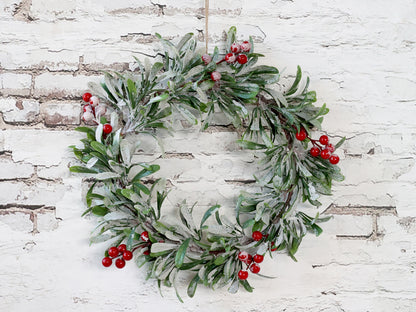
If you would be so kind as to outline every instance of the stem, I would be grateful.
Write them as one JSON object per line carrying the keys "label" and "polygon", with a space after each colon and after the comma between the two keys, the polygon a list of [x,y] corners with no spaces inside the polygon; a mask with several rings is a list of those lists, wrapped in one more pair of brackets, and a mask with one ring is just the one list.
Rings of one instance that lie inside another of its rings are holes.
{"label": "stem", "polygon": [[[290,191],[288,194],[287,198],[283,207],[279,213],[272,221],[273,224],[277,224],[283,215],[287,210],[290,206],[290,202],[293,195],[293,191]],[[291,189],[293,186],[292,184]]]}

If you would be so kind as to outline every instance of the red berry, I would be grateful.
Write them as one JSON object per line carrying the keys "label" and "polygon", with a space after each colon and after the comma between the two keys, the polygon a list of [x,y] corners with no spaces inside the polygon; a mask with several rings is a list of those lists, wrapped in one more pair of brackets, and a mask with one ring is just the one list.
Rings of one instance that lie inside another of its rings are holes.
{"label": "red berry", "polygon": [[238,278],[241,280],[246,280],[248,277],[248,272],[244,270],[240,270],[238,273]]}
{"label": "red berry", "polygon": [[251,49],[251,43],[249,41],[245,41],[241,43],[240,47],[242,52],[249,52]]}
{"label": "red berry", "polygon": [[339,162],[339,156],[335,154],[334,154],[332,155],[331,155],[329,159],[330,163],[335,165],[336,164]]}
{"label": "red berry", "polygon": [[236,59],[236,57],[233,53],[229,53],[225,55],[224,60],[228,63],[234,63]]}
{"label": "red berry", "polygon": [[127,248],[125,244],[121,244],[116,248],[120,251],[118,252],[124,252],[128,249]]}
{"label": "red berry", "polygon": [[262,255],[257,254],[253,256],[253,261],[257,263],[259,263],[263,262],[264,258],[264,256]]}
{"label": "red berry", "polygon": [[117,259],[115,263],[116,267],[120,269],[124,267],[125,265],[126,264],[124,259],[120,258],[118,259]]}
{"label": "red berry", "polygon": [[319,142],[324,145],[327,145],[329,141],[329,140],[328,136],[324,135],[323,135],[319,138]]}
{"label": "red berry", "polygon": [[84,95],[82,97],[85,102],[89,102],[92,95],[93,94],[86,92],[88,93],[84,93]]}
{"label": "red berry", "polygon": [[238,258],[239,260],[244,262],[248,260],[249,256],[249,254],[245,251],[240,251],[238,255]]}
{"label": "red berry", "polygon": [[112,247],[110,248],[109,248],[108,252],[109,256],[113,258],[118,256],[119,255],[119,251],[116,247]]}
{"label": "red berry", "polygon": [[300,141],[304,141],[306,139],[307,135],[306,130],[303,128],[302,127],[300,131],[296,133],[296,139]]}
{"label": "red berry", "polygon": [[149,232],[145,231],[141,233],[141,236],[140,236],[143,241],[147,242],[149,239],[148,233]]}
{"label": "red berry", "polygon": [[211,73],[211,79],[214,81],[219,81],[221,78],[221,73],[217,71],[215,71]]}
{"label": "red berry", "polygon": [[234,44],[231,44],[230,49],[231,52],[235,53],[239,53],[240,51],[240,45],[236,43],[232,43]]}
{"label": "red berry", "polygon": [[145,250],[143,253],[143,255],[149,255],[150,254],[150,250]]}
{"label": "red berry", "polygon": [[311,156],[316,157],[320,155],[321,151],[319,147],[312,147],[310,151]]}
{"label": "red berry", "polygon": [[246,55],[245,54],[241,54],[237,56],[237,61],[239,64],[243,64],[247,63],[248,59]]}
{"label": "red berry", "polygon": [[106,134],[110,134],[112,131],[112,127],[111,125],[107,123],[108,124],[104,124],[103,128],[103,132]]}
{"label": "red berry", "polygon": [[263,234],[259,231],[254,231],[252,234],[252,238],[256,241],[260,241],[263,237]]}
{"label": "red berry", "polygon": [[112,262],[112,259],[108,257],[104,257],[102,260],[102,263],[104,267],[108,267],[111,266]]}
{"label": "red berry", "polygon": [[250,253],[248,256],[248,259],[244,262],[249,265],[250,264],[252,263],[252,256]]}
{"label": "red berry", "polygon": [[127,250],[123,252],[123,259],[127,261],[131,260],[133,257],[133,255],[131,251]]}
{"label": "red berry", "polygon": [[253,263],[250,267],[250,271],[255,274],[259,273],[260,271],[260,266],[256,265],[258,264]]}
{"label": "red berry", "polygon": [[326,159],[330,158],[331,154],[328,149],[323,149],[325,150],[322,150],[321,154],[321,158]]}
{"label": "red berry", "polygon": [[205,54],[201,56],[202,61],[207,65],[208,64],[211,62],[212,58],[209,54]]}
{"label": "red berry", "polygon": [[[276,247],[274,248],[271,248],[271,251],[275,251],[279,248]],[[273,241],[271,244],[271,247],[273,247],[275,244]]]}
{"label": "red berry", "polygon": [[335,147],[331,144],[329,144],[326,146],[326,150],[327,148],[331,154],[332,153],[335,151]]}

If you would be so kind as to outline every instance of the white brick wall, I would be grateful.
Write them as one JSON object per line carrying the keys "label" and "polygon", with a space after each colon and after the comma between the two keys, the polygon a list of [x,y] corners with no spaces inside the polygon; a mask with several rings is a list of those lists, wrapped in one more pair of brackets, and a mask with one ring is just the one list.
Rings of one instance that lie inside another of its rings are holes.
{"label": "white brick wall", "polygon": [[[346,175],[345,183],[335,184],[332,198],[322,198],[322,210],[335,216],[325,225],[322,237],[307,237],[299,250],[297,264],[283,254],[267,260],[261,270],[278,279],[251,278],[256,290],[252,295],[242,291],[236,295],[199,288],[195,297],[180,304],[171,290],[165,290],[161,299],[154,281],[144,281],[145,274],[130,263],[124,270],[104,269],[99,263],[106,245],[88,247],[88,237],[95,224],[94,220],[80,218],[83,208],[82,195],[87,190],[78,176],[70,175],[67,168],[74,160],[66,146],[78,143],[80,135],[71,130],[80,123],[80,96],[87,88],[87,82],[98,79],[101,69],[127,69],[134,56],[154,55],[156,31],[171,39],[192,31],[204,42],[204,0],[153,1],[137,0],[104,1],[2,0],[0,4],[0,247],[1,258],[0,311],[260,311],[357,311],[414,311],[416,296],[415,256],[416,250],[416,184],[415,160],[416,150],[416,52],[416,3],[411,0],[388,1],[336,0],[310,1],[306,0],[210,1],[209,38],[211,48],[223,38],[223,30],[232,25],[238,26],[240,39],[252,35],[256,43],[256,51],[267,56],[262,62],[285,68],[284,75],[293,75],[298,63],[311,78],[311,87],[317,91],[319,103],[326,102],[331,110],[323,126],[330,136],[348,138],[341,152],[341,166]],[[225,127],[212,127],[206,134],[178,123],[176,136],[163,136],[167,159],[159,159],[160,151],[154,142],[143,139],[147,154],[138,156],[158,162],[171,185],[167,208],[169,214],[178,200],[199,201],[196,217],[209,205],[219,201],[227,214],[242,186],[234,180],[250,179],[256,163],[253,155],[240,151],[234,141],[238,135]],[[217,124],[223,126],[225,120],[218,115]]]}

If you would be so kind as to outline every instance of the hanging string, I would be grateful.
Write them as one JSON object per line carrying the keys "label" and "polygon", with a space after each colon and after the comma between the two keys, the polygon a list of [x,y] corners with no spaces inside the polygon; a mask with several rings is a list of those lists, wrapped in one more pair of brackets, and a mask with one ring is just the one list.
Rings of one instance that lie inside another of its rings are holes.
{"label": "hanging string", "polygon": [[205,49],[206,51],[204,52],[208,53],[208,25],[209,7],[209,0],[205,0],[205,47],[206,45]]}

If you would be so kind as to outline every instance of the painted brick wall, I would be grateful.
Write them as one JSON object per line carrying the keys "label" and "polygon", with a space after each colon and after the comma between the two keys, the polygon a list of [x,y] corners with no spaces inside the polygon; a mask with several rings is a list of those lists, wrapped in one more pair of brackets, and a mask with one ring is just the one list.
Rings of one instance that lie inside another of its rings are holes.
{"label": "painted brick wall", "polygon": [[[416,144],[416,2],[411,0],[322,0],[318,1],[298,0],[214,0],[210,0],[209,39],[211,48],[224,37],[223,30],[232,25],[238,26],[241,40],[251,34],[257,44],[257,51],[266,55],[265,62],[285,69],[285,75],[292,76],[298,63],[312,79],[311,87],[317,91],[320,103],[326,102],[332,111],[323,126],[334,137],[348,137],[341,153],[341,166],[346,175],[345,182],[335,185],[333,197],[323,199],[322,211],[335,217],[325,225],[321,238],[307,237],[298,254],[299,262],[295,263],[283,254],[265,261],[264,270],[278,279],[251,278],[256,292],[231,295],[225,291],[198,290],[196,297],[180,304],[171,290],[166,290],[162,300],[153,281],[145,281],[143,273],[130,264],[125,270],[105,269],[100,265],[100,258],[107,245],[88,246],[88,236],[95,222],[79,217],[84,207],[81,194],[86,192],[80,177],[68,174],[68,165],[74,161],[66,146],[77,143],[80,136],[72,130],[80,123],[80,96],[86,89],[87,82],[99,79],[101,69],[126,70],[132,62],[132,56],[155,55],[155,31],[173,39],[190,31],[196,33],[202,44],[205,39],[204,0],[117,0],[65,1],[43,0],[0,0],[0,307],[1,311],[323,311],[414,311],[416,302],[416,170],[415,164]],[[238,137],[218,115],[217,125],[202,133],[179,122],[175,137],[164,137],[167,158],[159,159],[160,151],[154,143],[146,142],[149,153],[141,156],[160,163],[171,188],[168,207],[185,198],[190,202],[199,200],[197,215],[210,204],[218,202],[230,210],[237,195],[255,170],[255,157],[239,150],[233,141]]]}

